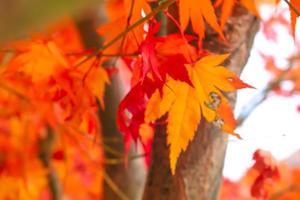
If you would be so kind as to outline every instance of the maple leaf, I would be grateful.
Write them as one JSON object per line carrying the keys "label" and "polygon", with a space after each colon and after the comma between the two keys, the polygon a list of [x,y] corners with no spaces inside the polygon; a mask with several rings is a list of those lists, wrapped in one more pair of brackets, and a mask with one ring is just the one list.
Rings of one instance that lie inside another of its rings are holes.
{"label": "maple leaf", "polygon": [[167,144],[170,145],[170,162],[171,170],[174,175],[175,171],[175,168],[178,157],[182,150],[185,151],[188,145],[189,141],[193,138],[199,122],[201,118],[200,107],[196,97],[196,91],[192,87],[187,84],[183,82],[176,81],[171,79],[166,85],[163,89],[163,96],[160,100],[160,95],[158,91],[155,92],[151,98],[147,107],[145,115],[146,115],[145,120],[149,122],[153,120],[157,119],[168,111],[169,113],[167,131],[168,134],[167,139]]}
{"label": "maple leaf", "polygon": [[255,161],[255,163],[252,168],[259,172],[259,174],[256,178],[251,188],[251,194],[253,197],[260,198],[266,198],[268,195],[268,189],[271,189],[270,185],[268,188],[268,186],[272,181],[280,179],[279,178],[279,170],[276,161],[270,152],[265,151],[261,150],[256,150],[254,154],[253,153],[253,158]]}
{"label": "maple leaf", "polygon": [[129,153],[128,152],[132,139],[136,144],[139,140],[143,147],[143,149],[146,154],[145,160],[147,165],[149,165],[150,161],[151,146],[153,138],[153,130],[150,130],[154,127],[150,124],[145,122],[144,117],[145,119],[145,110],[149,97],[153,94],[155,89],[160,87],[152,80],[150,78],[146,77],[143,82],[139,82],[132,86],[131,90],[128,93],[120,103],[118,107],[117,116],[117,124],[119,129],[124,135],[125,149],[125,153]]}
{"label": "maple leaf", "polygon": [[56,44],[59,48],[59,49],[65,53],[71,54],[74,53],[78,53],[84,50],[84,46],[81,40],[80,32],[77,28],[75,22],[70,18],[66,17],[61,20],[48,27],[46,32],[46,36],[51,38]]}
{"label": "maple leaf", "polygon": [[68,67],[68,63],[66,59],[56,44],[52,41],[45,42],[43,41],[32,41],[34,42],[21,43],[26,45],[23,48],[21,45],[20,49],[25,48],[25,51],[21,51],[21,52],[17,54],[10,64],[11,70],[16,70],[25,74],[31,77],[33,82],[44,80],[48,80],[53,74],[64,69]]}
{"label": "maple leaf", "polygon": [[156,24],[150,26],[149,30],[145,39],[140,46],[140,51],[142,59],[141,66],[141,80],[143,81],[150,71],[153,79],[164,82],[167,74],[176,80],[181,80],[191,84],[188,75],[187,71],[184,65],[188,60],[192,60],[195,54],[195,49],[188,44],[189,36],[184,36],[177,34],[173,34],[165,36],[159,37],[154,35],[159,31],[160,27],[160,23],[154,23]]}
{"label": "maple leaf", "polygon": [[[105,69],[100,66],[101,61],[96,57],[92,57],[78,67],[72,67],[84,59],[84,50],[77,31],[73,23],[66,22],[55,27],[48,32],[40,34],[36,37],[28,40],[10,44],[14,50],[7,59],[0,71],[1,80],[0,87],[0,127],[1,131],[0,138],[0,199],[50,199],[52,195],[48,192],[47,183],[47,177],[52,169],[56,173],[57,182],[64,182],[64,197],[72,199],[99,199],[101,195],[102,170],[103,157],[101,145],[96,145],[101,132],[97,111],[96,97],[103,104],[104,89],[108,81],[108,75]],[[50,142],[48,147],[47,135],[54,133],[57,139]],[[46,150],[46,162],[43,158]],[[66,149],[57,148],[62,145]],[[48,165],[52,166],[49,172]],[[73,162],[61,162],[71,160]],[[68,170],[68,176],[65,175]],[[93,138],[89,134],[93,134]]]}
{"label": "maple leaf", "polygon": [[145,39],[141,44],[140,46],[140,50],[142,58],[142,81],[144,80],[148,72],[151,71],[153,75],[153,77],[162,80],[162,79],[158,70],[158,66],[159,64],[156,56],[155,47],[156,43],[161,39],[159,37],[155,37],[154,34],[158,32],[160,28],[160,24],[158,23],[153,26],[150,27],[147,35]]}
{"label": "maple leaf", "polygon": [[220,199],[224,200],[241,199],[258,199],[262,200],[271,199],[281,199],[279,200],[287,199],[285,200],[299,199],[300,193],[296,188],[300,181],[300,171],[298,166],[299,156],[299,151],[283,161],[276,161],[270,152],[259,149],[253,153],[253,158],[255,162],[247,171],[239,181],[233,182],[225,178],[223,182]]}
{"label": "maple leaf", "polygon": [[159,23],[154,22],[150,26],[147,35],[144,40],[140,45],[139,51],[142,56],[134,60],[132,69],[133,75],[133,82],[137,82],[142,81],[148,76],[152,78],[158,85],[162,85],[165,82],[167,74],[176,80],[180,80],[188,83],[192,85],[191,81],[189,79],[188,73],[184,64],[191,61],[195,59],[196,52],[195,48],[188,44],[192,37],[185,35],[173,34],[159,37],[154,35],[159,31],[160,27]]}
{"label": "maple leaf", "polygon": [[181,81],[176,81],[170,77],[167,80],[163,88],[162,97],[158,90],[155,91],[147,104],[145,114],[145,121],[149,123],[158,119],[168,112],[167,127],[167,134],[168,132],[167,142],[170,146],[170,165],[172,173],[175,174],[175,168],[178,157],[181,152],[186,150],[189,141],[193,139],[194,135],[202,116],[209,122],[212,122],[226,132],[239,137],[234,131],[236,123],[230,106],[222,92],[231,92],[241,88],[250,87],[250,86],[241,81],[234,73],[219,65],[221,63],[229,56],[227,55],[211,55],[201,59],[194,64],[186,64],[193,86]]}
{"label": "maple leaf", "polygon": [[[238,0],[217,0],[214,5],[216,7],[220,7],[218,6],[222,5],[221,10],[221,14],[220,23],[222,28],[224,28],[225,24],[232,13],[234,6],[237,1]],[[240,0],[241,4],[245,7],[251,12],[257,16],[259,16],[258,12],[256,7],[255,0]]]}
{"label": "maple leaf", "polygon": [[293,9],[292,7],[295,7],[293,8],[297,9],[297,11],[300,11],[300,1],[298,0],[290,0],[290,2],[291,6],[289,6],[291,18],[292,33],[295,39],[296,23],[296,22],[298,15]]}
{"label": "maple leaf", "polygon": [[[98,58],[94,57],[95,58],[90,59],[81,65],[78,71],[80,71],[81,75],[83,78],[83,80],[89,91],[91,91],[94,96],[97,97],[100,102],[101,107],[104,109],[104,96],[105,86],[110,83],[108,73],[104,68],[99,66],[99,62],[100,62]],[[81,62],[81,60],[85,59],[85,57],[81,57],[77,62]]]}
{"label": "maple leaf", "polygon": [[197,54],[195,48],[187,43],[194,38],[187,35],[171,34],[171,35],[160,37],[155,48],[158,59],[160,62],[159,72],[165,82],[166,78],[166,75],[170,75],[173,79],[183,81],[191,85],[192,85],[186,68],[183,64],[196,60],[196,56]]}
{"label": "maple leaf", "polygon": [[215,14],[214,9],[210,0],[201,0],[203,1],[195,0],[179,0],[179,16],[181,28],[184,31],[187,27],[189,23],[189,19],[190,20],[194,31],[198,34],[199,38],[199,42],[201,42],[204,36],[205,31],[205,27],[204,20],[205,19],[208,24],[216,31],[218,32],[222,39],[224,39],[224,36],[220,27],[217,21],[217,18]]}
{"label": "maple leaf", "polygon": [[117,115],[117,124],[121,132],[125,135],[124,139],[125,145],[125,152],[128,152],[131,138],[136,142],[140,137],[139,131],[142,124],[144,124],[144,113],[146,102],[146,95],[144,90],[140,83],[133,87],[121,102],[119,105]]}
{"label": "maple leaf", "polygon": [[[105,45],[125,30],[131,25],[139,20],[143,17],[142,13],[148,14],[151,10],[151,9],[146,0],[119,0],[115,1],[108,1],[107,8],[108,15],[109,19],[109,22],[98,27],[97,31],[99,35],[104,36],[106,40],[104,44]],[[105,53],[109,54],[128,53],[133,53],[137,51],[141,42],[143,41],[144,37],[144,23],[142,23],[136,27],[124,36],[122,40],[119,40],[109,47],[105,49]],[[117,9],[120,12],[116,12]]]}

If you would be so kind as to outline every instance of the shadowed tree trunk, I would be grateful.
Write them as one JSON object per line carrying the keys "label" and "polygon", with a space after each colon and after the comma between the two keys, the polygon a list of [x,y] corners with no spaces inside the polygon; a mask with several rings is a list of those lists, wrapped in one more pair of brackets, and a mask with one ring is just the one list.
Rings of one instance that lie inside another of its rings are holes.
{"label": "shadowed tree trunk", "polygon": [[[117,159],[124,154],[124,147],[122,142],[123,138],[119,132],[116,125],[116,115],[117,107],[121,99],[124,95],[124,89],[119,85],[122,85],[116,76],[112,76],[110,81],[110,85],[106,87],[105,96],[105,109],[103,110],[99,108],[99,117],[101,118],[102,130],[102,134],[104,139],[113,139],[117,141],[106,145],[104,140],[104,145],[105,158],[110,159]],[[78,23],[79,29],[83,38],[86,48],[93,48],[100,45],[100,37],[95,30],[97,26],[105,21],[105,15],[99,17],[98,14],[99,10],[103,10],[105,8],[101,7],[99,8],[93,8],[87,9],[83,16],[84,17],[79,16],[80,20]],[[129,181],[128,177],[128,173],[124,165],[125,164],[119,164],[111,165],[109,164],[105,165],[105,169],[107,176],[116,187],[127,195],[129,189],[127,184]],[[104,181],[104,195],[103,193],[104,199],[119,199],[118,195],[116,194],[111,185]]]}
{"label": "shadowed tree trunk", "polygon": [[[146,176],[146,171],[144,168],[142,159],[138,159],[128,162],[127,166],[122,162],[115,164],[105,164],[105,170],[106,174],[104,182],[104,190],[103,198],[108,200],[121,199],[141,199],[142,194]],[[104,138],[104,150],[106,159],[121,159],[125,157],[123,141],[123,136],[118,130],[116,122],[117,109],[120,102],[125,95],[125,90],[124,85],[118,73],[111,77],[110,84],[106,87],[105,96],[105,109],[99,111],[99,117],[101,118],[102,130],[102,135]],[[87,9],[82,16],[77,16],[80,20],[77,25],[78,25],[82,37],[87,48],[92,48],[100,45],[101,39],[95,30],[99,24],[105,21],[106,16],[102,15],[99,16],[99,12],[104,13],[104,5],[100,5],[99,7],[94,7]],[[129,157],[136,155],[136,148],[131,148],[129,152]],[[115,61],[116,57],[111,59]]]}
{"label": "shadowed tree trunk", "polygon": [[[124,152],[124,147],[122,143],[123,139],[117,128],[116,123],[116,113],[117,107],[121,99],[124,95],[123,92],[123,88],[118,87],[121,85],[119,80],[115,76],[110,79],[111,82],[109,86],[107,86],[105,93],[105,109],[103,110],[100,109],[99,114],[102,124],[102,132],[104,139],[113,139],[117,142],[110,143],[104,146],[105,158],[112,159],[118,159]],[[95,31],[97,24],[99,24],[99,21],[103,23],[105,16],[101,16],[102,20],[97,17],[97,12],[100,10],[99,9],[91,9],[86,12],[90,14],[84,14],[85,18],[81,19],[81,20],[78,24],[86,46],[88,48],[92,48],[100,45],[100,38]],[[128,184],[129,180],[128,177],[128,173],[124,165],[120,163],[121,164],[109,165],[105,165],[105,170],[109,179],[111,179],[111,182],[123,192],[128,195],[129,191]],[[119,199],[118,195],[116,194],[111,185],[104,181],[104,195],[103,193],[104,199]],[[114,155],[115,151],[118,155]],[[106,147],[110,149],[108,151]]]}
{"label": "shadowed tree trunk", "polygon": [[[217,199],[222,178],[222,172],[224,161],[225,152],[227,144],[227,134],[222,133],[219,129],[210,124],[207,124],[203,119],[193,140],[189,145],[186,151],[180,155],[177,166],[175,175],[172,177],[169,165],[169,148],[166,143],[166,126],[157,126],[154,140],[152,158],[152,163],[145,188],[143,200],[183,200],[187,199],[192,200],[213,200]],[[224,32],[228,41],[227,45],[219,39],[217,33],[208,29],[203,44],[204,49],[216,53],[230,53],[231,55],[225,64],[229,69],[239,74],[247,61],[253,41],[253,38],[258,29],[258,20],[245,9],[238,4],[233,11],[233,15],[227,22]],[[234,105],[235,95],[229,95],[230,102]]]}

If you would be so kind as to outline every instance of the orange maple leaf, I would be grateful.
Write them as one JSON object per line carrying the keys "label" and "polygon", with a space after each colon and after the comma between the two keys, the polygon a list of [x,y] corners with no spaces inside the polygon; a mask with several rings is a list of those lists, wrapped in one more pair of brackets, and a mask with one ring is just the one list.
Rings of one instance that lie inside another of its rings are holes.
{"label": "orange maple leaf", "polygon": [[45,80],[49,80],[50,76],[56,72],[60,70],[60,71],[68,67],[68,63],[64,56],[57,45],[52,41],[46,41],[39,40],[35,41],[31,41],[27,43],[22,43],[18,46],[18,50],[22,51],[14,58],[10,64],[11,70],[16,70],[25,74],[31,78],[33,82]]}
{"label": "orange maple leaf", "polygon": [[271,154],[270,152],[258,149],[253,155],[253,159],[255,160],[255,163],[252,168],[258,172],[258,175],[255,180],[251,188],[251,194],[253,197],[265,199],[268,195],[269,189],[270,191],[272,187],[272,183],[279,179],[280,176],[277,162]]}
{"label": "orange maple leaf", "polygon": [[[222,5],[221,10],[221,14],[220,23],[222,28],[223,28],[226,22],[232,13],[234,6],[236,2],[236,0],[217,0],[214,5],[216,7]],[[255,2],[255,0],[240,0],[241,4],[245,7],[251,12],[257,16],[259,16]]]}
{"label": "orange maple leaf", "polygon": [[84,50],[84,45],[82,41],[81,40],[81,36],[79,31],[76,26],[75,22],[70,18],[69,17],[65,17],[59,21],[49,26],[45,32],[46,37],[50,37],[56,44],[60,49],[63,52],[69,54],[83,52]]}
{"label": "orange maple leaf", "polygon": [[293,9],[293,8],[298,10],[299,12],[300,10],[300,1],[298,0],[290,0],[290,4],[292,4],[288,7],[290,8],[291,22],[292,33],[295,38],[296,25],[296,22],[298,15]]}
{"label": "orange maple leaf", "polygon": [[[96,57],[92,57],[94,58],[90,59],[81,65],[78,69],[80,73],[79,78],[82,78],[89,91],[91,91],[94,96],[97,97],[100,102],[102,108],[104,108],[104,93],[106,85],[110,83],[109,77],[107,71],[102,67],[98,66],[100,61]],[[87,57],[83,57],[79,59],[78,59],[77,63],[79,63]]]}
{"label": "orange maple leaf", "polygon": [[[118,0],[116,1],[109,1],[107,5],[108,16],[110,21],[108,23],[104,24],[97,28],[97,33],[105,38],[105,45],[125,30],[131,25],[143,17],[142,13],[148,14],[151,10],[151,9],[146,0],[134,0],[136,1],[128,0]],[[124,36],[122,40],[118,40],[112,45],[110,47],[105,49],[105,53],[109,54],[128,53],[133,53],[138,50],[140,44],[143,40],[144,30],[144,22],[129,32]],[[116,13],[116,10],[121,11]]]}
{"label": "orange maple leaf", "polygon": [[231,92],[241,88],[250,87],[250,86],[244,83],[232,72],[220,65],[229,55],[213,55],[205,57],[193,64],[187,64],[186,66],[189,72],[189,75],[194,87],[184,82],[176,81],[169,77],[163,88],[162,97],[158,90],[155,91],[148,102],[145,113],[145,121],[149,123],[156,120],[168,112],[168,117],[167,134],[168,132],[167,142],[170,146],[170,165],[172,173],[174,174],[177,160],[181,151],[185,151],[190,140],[192,140],[199,123],[201,120],[201,114],[208,122],[212,122],[226,132],[239,137],[234,131],[236,124],[230,105],[222,92]]}
{"label": "orange maple leaf", "polygon": [[208,24],[216,31],[218,32],[222,39],[224,39],[224,34],[223,36],[222,30],[217,21],[217,17],[216,17],[214,9],[210,0],[180,0],[179,3],[179,15],[181,27],[182,31],[186,29],[190,19],[194,31],[198,34],[199,38],[199,42],[201,42],[204,36],[205,32],[205,29],[204,18]]}

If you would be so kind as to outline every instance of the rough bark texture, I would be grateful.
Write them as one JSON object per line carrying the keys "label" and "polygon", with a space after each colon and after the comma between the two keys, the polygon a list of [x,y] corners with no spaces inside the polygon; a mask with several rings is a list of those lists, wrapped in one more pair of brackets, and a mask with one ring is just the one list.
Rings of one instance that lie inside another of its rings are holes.
{"label": "rough bark texture", "polygon": [[[193,140],[186,151],[180,155],[175,175],[172,176],[169,168],[169,149],[166,143],[166,131],[164,126],[157,127],[153,145],[152,164],[149,173],[143,197],[144,200],[186,200],[214,200],[218,198],[218,194],[222,177],[222,172],[227,141],[227,135],[212,125],[202,122],[199,127],[197,132]],[[230,53],[231,55],[225,65],[236,73],[240,73],[249,56],[253,38],[258,29],[258,20],[241,6],[237,5],[234,10],[233,15],[228,21],[224,31],[228,41],[227,45],[220,41],[217,34],[210,30],[207,31],[205,40],[203,44],[205,49],[215,53]],[[235,94],[228,97],[233,105],[235,100]]]}

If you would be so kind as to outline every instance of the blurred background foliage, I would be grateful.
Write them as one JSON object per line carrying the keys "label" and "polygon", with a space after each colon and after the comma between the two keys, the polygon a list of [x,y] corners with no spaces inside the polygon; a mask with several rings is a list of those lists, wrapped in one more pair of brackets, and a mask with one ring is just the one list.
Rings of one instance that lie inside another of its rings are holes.
{"label": "blurred background foliage", "polygon": [[51,22],[57,20],[62,17],[67,15],[71,15],[75,16],[83,10],[90,7],[94,5],[98,5],[103,0],[0,0],[0,43],[6,42],[17,39],[21,38],[27,35],[31,32],[40,30]]}

